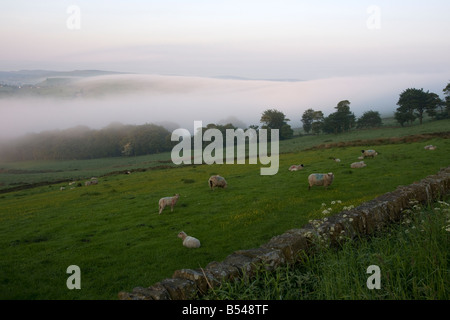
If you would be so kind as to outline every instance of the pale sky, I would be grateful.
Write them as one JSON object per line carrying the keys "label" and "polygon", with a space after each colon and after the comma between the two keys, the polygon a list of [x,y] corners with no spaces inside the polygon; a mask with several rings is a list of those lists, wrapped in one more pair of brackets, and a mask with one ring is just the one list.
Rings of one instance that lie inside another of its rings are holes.
{"label": "pale sky", "polygon": [[[424,73],[449,71],[450,42],[448,36],[450,28],[450,0],[414,1],[362,1],[238,0],[121,1],[53,0],[28,1],[20,0],[2,0],[0,22],[2,49],[0,53],[0,70],[41,69],[63,70],[82,69],[104,69],[117,71],[204,76],[231,75],[254,78],[292,78],[304,80],[341,76],[393,73]],[[68,9],[73,5],[79,9],[79,15]],[[67,26],[69,19],[76,18],[71,22],[72,29]]]}
{"label": "pale sky", "polygon": [[[91,69],[165,76],[174,75],[186,77],[185,88],[197,88],[199,77],[233,76],[254,79],[297,79],[303,82],[291,83],[210,82],[186,94],[168,91],[164,94],[128,97],[95,105],[71,105],[62,110],[59,103],[46,105],[42,102],[29,102],[21,109],[23,102],[5,103],[0,100],[0,135],[80,125],[99,127],[118,121],[134,124],[165,120],[167,109],[173,116],[184,114],[176,122],[202,120],[209,124],[234,115],[248,124],[259,124],[260,113],[269,108],[276,108],[284,112],[294,127],[299,127],[302,112],[310,107],[329,114],[340,100],[350,100],[352,109],[357,116],[368,110],[394,113],[399,94],[408,87],[423,88],[442,96],[442,90],[450,80],[450,18],[450,0],[411,1],[375,0],[368,1],[304,0],[162,0],[158,1],[76,0],[2,0],[0,15],[0,71],[10,71],[39,69],[63,71]],[[162,83],[171,87],[181,87],[179,80],[161,78]],[[135,112],[128,112],[131,105]]]}

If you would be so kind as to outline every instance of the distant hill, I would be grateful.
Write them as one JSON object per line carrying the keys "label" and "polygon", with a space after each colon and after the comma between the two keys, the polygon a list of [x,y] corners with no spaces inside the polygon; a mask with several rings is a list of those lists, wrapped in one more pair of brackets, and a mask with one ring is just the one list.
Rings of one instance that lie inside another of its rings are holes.
{"label": "distant hill", "polygon": [[106,75],[123,74],[119,72],[96,70],[84,70],[62,71],[40,70],[21,70],[19,71],[0,71],[0,84],[9,85],[34,85],[46,80],[48,78],[81,78],[97,76]]}

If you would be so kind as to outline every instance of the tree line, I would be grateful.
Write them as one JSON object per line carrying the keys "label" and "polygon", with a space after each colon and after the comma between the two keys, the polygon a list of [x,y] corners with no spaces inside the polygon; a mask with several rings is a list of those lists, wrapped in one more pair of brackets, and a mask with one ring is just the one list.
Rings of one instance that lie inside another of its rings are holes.
{"label": "tree line", "polygon": [[[349,131],[354,128],[362,129],[379,127],[383,124],[379,112],[371,110],[365,112],[358,120],[350,109],[350,101],[344,100],[339,102],[335,108],[335,112],[326,117],[321,110],[307,109],[303,114],[301,120],[303,124],[303,129],[307,134],[332,133],[336,134]],[[400,95],[397,103],[398,107],[393,115],[395,119],[402,127],[406,124],[412,124],[417,118],[421,125],[425,114],[436,120],[450,118],[450,82],[443,90],[445,98],[441,99],[436,93],[430,92],[423,89],[409,88],[403,91]]]}
{"label": "tree line", "polygon": [[165,152],[171,150],[173,144],[171,141],[171,132],[161,126],[153,124],[135,125],[125,125],[116,123],[99,130],[91,129],[87,127],[81,126],[64,130],[49,131],[33,134],[29,134],[25,136],[6,143],[0,148],[0,160],[5,161],[50,160],[74,160],[91,159],[124,156],[134,156]]}

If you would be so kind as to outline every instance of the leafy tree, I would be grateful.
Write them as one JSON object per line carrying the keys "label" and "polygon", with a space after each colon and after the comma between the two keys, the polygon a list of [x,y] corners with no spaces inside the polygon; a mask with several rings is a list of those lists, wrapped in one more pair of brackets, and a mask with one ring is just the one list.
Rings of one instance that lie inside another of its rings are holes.
{"label": "leafy tree", "polygon": [[369,128],[380,127],[382,124],[382,120],[380,115],[379,112],[370,110],[371,111],[366,111],[357,121],[357,128]]}
{"label": "leafy tree", "polygon": [[309,133],[311,130],[314,117],[314,110],[310,108],[305,111],[304,112],[301,120],[303,124],[303,130],[307,133]]}
{"label": "leafy tree", "polygon": [[[264,124],[262,127],[264,129],[279,129],[279,136],[281,140],[292,138],[293,132],[291,128],[287,123],[287,121],[290,121],[282,112],[275,109],[269,109],[264,111],[261,117],[260,122]],[[270,130],[269,133],[270,136]]]}
{"label": "leafy tree", "polygon": [[354,127],[356,120],[355,116],[350,110],[350,103],[347,99],[339,102],[335,108],[337,111],[331,114],[324,119],[323,131],[327,133],[334,133],[336,134],[348,131]]}
{"label": "leafy tree", "polygon": [[403,126],[403,123],[408,122],[412,123],[417,117],[419,121],[421,125],[423,121],[423,115],[425,111],[428,115],[433,115],[437,106],[435,102],[437,101],[433,98],[433,94],[429,92],[430,91],[425,92],[421,89],[410,88],[403,91],[400,95],[397,105],[399,106],[395,115],[395,117],[399,123]]}
{"label": "leafy tree", "polygon": [[312,129],[312,133],[315,134],[319,134],[323,127],[324,123],[324,115],[322,111],[314,111],[313,118]]}
{"label": "leafy tree", "polygon": [[448,83],[446,87],[443,90],[445,96],[445,100],[444,102],[445,106],[445,110],[446,118],[449,118],[450,116],[450,83]]}

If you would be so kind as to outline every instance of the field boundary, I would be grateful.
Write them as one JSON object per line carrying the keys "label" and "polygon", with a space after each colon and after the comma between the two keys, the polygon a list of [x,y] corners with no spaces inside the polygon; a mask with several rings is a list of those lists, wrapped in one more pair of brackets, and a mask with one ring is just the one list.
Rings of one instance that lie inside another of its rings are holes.
{"label": "field boundary", "polygon": [[165,279],[149,287],[136,287],[130,292],[122,291],[118,293],[118,299],[123,300],[191,300],[202,296],[210,289],[219,286],[222,282],[240,278],[244,275],[250,277],[262,266],[271,271],[283,265],[297,263],[304,254],[308,255],[323,249],[360,237],[369,236],[393,223],[398,221],[407,214],[405,210],[411,208],[416,202],[426,205],[438,200],[443,200],[450,192],[450,165],[437,173],[407,186],[398,186],[394,191],[386,193],[357,207],[320,220],[312,221],[300,229],[291,229],[280,235],[274,237],[267,243],[257,248],[236,251],[220,262],[213,261],[204,268],[176,270],[171,278]]}

